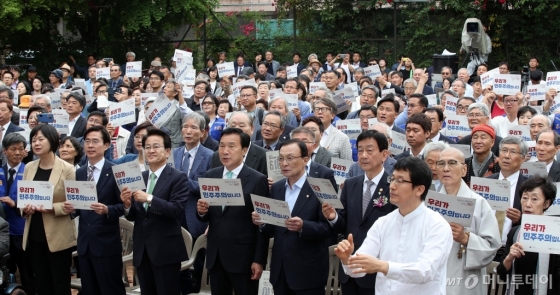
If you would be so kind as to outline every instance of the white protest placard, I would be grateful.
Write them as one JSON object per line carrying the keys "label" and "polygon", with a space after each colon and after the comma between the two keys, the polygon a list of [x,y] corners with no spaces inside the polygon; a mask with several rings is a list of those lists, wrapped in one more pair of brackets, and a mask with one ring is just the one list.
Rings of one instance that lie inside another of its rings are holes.
{"label": "white protest placard", "polygon": [[61,134],[65,134],[69,135],[69,116],[67,112],[66,114],[66,111],[59,109],[54,109],[52,110],[54,122],[52,123],[48,123],[52,126],[55,127],[57,131]]}
{"label": "white protest placard", "polygon": [[230,118],[231,118],[231,117],[233,113],[234,112],[229,112],[225,114],[225,121],[226,127],[228,123]]}
{"label": "white protest placard", "polygon": [[136,77],[142,77],[142,61],[136,61],[132,62],[127,62],[126,65],[126,74],[129,78]]}
{"label": "white protest placard", "polygon": [[375,77],[376,78],[381,76],[381,71],[379,65],[372,65],[374,66],[370,66],[363,68],[364,72],[364,76],[370,77],[371,79],[375,81]]}
{"label": "white protest placard", "polygon": [[75,84],[76,85],[80,83],[83,84],[85,83],[85,79],[81,78],[74,78]]}
{"label": "white protest placard", "polygon": [[509,130],[508,131],[508,135],[518,136],[522,138],[525,141],[531,141],[531,137],[530,132],[529,125],[511,125]]}
{"label": "white protest placard", "polygon": [[110,104],[107,97],[102,95],[98,95],[96,99],[98,109],[103,109],[103,110],[108,107],[109,107]]}
{"label": "white protest placard", "polygon": [[110,68],[108,67],[104,67],[106,68],[97,68],[96,71],[96,79],[104,78],[108,80],[110,79]]}
{"label": "white protest placard", "polygon": [[475,209],[476,199],[454,196],[438,193],[433,191],[429,191],[425,201],[425,205],[432,210],[441,214],[446,221],[456,223],[464,227],[471,227],[474,210]]}
{"label": "white protest placard", "polygon": [[17,201],[17,208],[24,208],[28,204],[35,206],[43,206],[43,209],[52,209],[53,197],[53,187],[51,183],[47,181],[40,181],[22,180],[18,180]]}
{"label": "white protest placard", "polygon": [[493,210],[500,211],[506,211],[510,206],[510,185],[509,181],[505,180],[501,180],[485,178],[475,177],[471,177],[470,188],[476,193],[485,198]]}
{"label": "white protest placard", "polygon": [[195,84],[196,75],[196,71],[195,69],[191,69],[189,68],[183,73],[185,73],[183,77],[182,83],[188,86],[194,86]]}
{"label": "white protest placard", "polygon": [[60,108],[62,107],[61,98],[60,94],[55,92],[53,93],[48,93],[44,95],[47,95],[51,100],[51,108],[54,109]]}
{"label": "white protest placard", "polygon": [[145,106],[145,102],[151,97],[157,98],[158,97],[158,93],[142,93],[140,94],[141,100],[141,105],[144,106]]}
{"label": "white protest placard", "polygon": [[544,215],[555,216],[560,216],[560,182],[556,182],[555,184],[557,189],[556,197],[552,204],[551,205],[544,213]]}
{"label": "white protest placard", "polygon": [[258,294],[256,295],[273,295],[273,287],[271,283],[270,282],[270,271],[264,270],[261,275],[260,279],[259,280],[259,285]]}
{"label": "white protest placard", "polygon": [[294,65],[286,67],[287,73],[287,78],[293,78],[297,77],[298,73],[297,72],[297,65]]}
{"label": "white protest placard", "polygon": [[146,189],[146,188],[140,169],[140,167],[137,161],[134,161],[112,166],[112,171],[118,186],[121,191],[126,187],[133,192]]}
{"label": "white protest placard", "polygon": [[560,71],[557,71],[553,72],[548,72],[547,75],[546,80],[546,84],[547,90],[552,88],[558,91],[560,91]]}
{"label": "white protest placard", "polygon": [[522,214],[518,237],[518,242],[522,245],[525,252],[547,253],[552,254],[560,254],[560,217],[529,214]]}
{"label": "white protest placard", "polygon": [[343,183],[349,176],[349,170],[351,166],[354,162],[353,161],[341,159],[336,157],[332,157],[331,160],[331,167],[330,167],[334,172],[334,177],[337,184]]}
{"label": "white protest placard", "polygon": [[176,81],[182,83],[185,75],[186,70],[189,68],[187,62],[182,59],[180,60],[183,62],[176,62],[175,72],[174,73]]}
{"label": "white protest placard", "polygon": [[27,130],[15,132],[21,135],[25,138],[26,142],[26,146],[25,149],[26,151],[30,151],[31,150],[30,137],[30,131],[28,128]]}
{"label": "white protest placard", "polygon": [[[380,123],[377,118],[371,118],[369,119],[368,120],[368,130],[371,130],[373,127],[375,125],[379,123]],[[385,124],[385,125],[387,124],[383,123],[381,124]]]}
{"label": "white protest placard", "polygon": [[538,161],[536,153],[536,141],[527,141],[528,151],[528,155],[530,155],[530,159],[527,161],[532,162],[536,162]]}
{"label": "white protest placard", "polygon": [[527,92],[530,96],[529,101],[536,101],[545,100],[546,98],[545,96],[547,91],[546,86],[545,84],[534,84],[532,85],[528,85],[527,88]]}
{"label": "white protest placard", "polygon": [[494,81],[493,79],[494,75],[494,73],[490,72],[483,73],[480,77],[482,89],[486,89],[488,86],[492,86]]}
{"label": "white protest placard", "polygon": [[19,112],[20,118],[20,122],[19,126],[25,129],[26,130],[30,130],[28,123],[27,116],[28,111],[25,109],[20,109],[20,114]]}
{"label": "white protest placard", "polygon": [[109,107],[109,122],[114,126],[121,126],[127,124],[136,122],[135,109],[135,99],[128,99],[121,102],[113,104]]}
{"label": "white protest placard", "polygon": [[531,108],[535,110],[537,114],[539,114],[543,112],[543,106],[541,105],[539,106],[530,106]]}
{"label": "white protest placard", "polygon": [[458,98],[448,95],[446,98],[445,105],[444,114],[449,115],[456,115],[457,106]]}
{"label": "white protest placard", "polygon": [[275,98],[284,94],[282,90],[283,89],[270,89],[269,92],[269,100],[270,102]]}
{"label": "white protest placard", "polygon": [[389,147],[389,152],[393,155],[397,155],[403,153],[407,148],[408,150],[409,146],[406,140],[406,135],[398,132],[392,132],[392,141],[390,146]]}
{"label": "white protest placard", "polygon": [[192,53],[187,51],[176,49],[175,49],[173,58],[172,59],[173,61],[177,61],[178,58],[185,57],[192,57]]}
{"label": "white protest placard", "polygon": [[436,94],[432,94],[430,95],[426,95],[427,100],[428,98],[428,103],[430,106],[434,106],[437,105],[437,96]]}
{"label": "white protest placard", "polygon": [[150,106],[146,113],[146,119],[150,121],[155,127],[159,129],[167,123],[177,109],[172,101],[168,99],[165,95],[160,95]]}
{"label": "white protest placard", "polygon": [[360,119],[350,119],[346,120],[337,120],[336,123],[336,128],[345,134],[350,138],[348,139],[357,139],[358,135],[362,132],[361,126]]}
{"label": "white protest placard", "polygon": [[346,100],[355,101],[355,98],[353,90],[350,88],[343,88],[343,89],[335,91],[335,95],[340,94],[344,95],[343,96],[343,99]]}
{"label": "white protest placard", "polygon": [[91,105],[92,101],[93,103],[94,98],[90,95],[85,95],[86,105],[86,106]]}
{"label": "white protest placard", "polygon": [[314,93],[317,89],[322,88],[320,87],[326,88],[326,86],[325,82],[310,82],[309,87],[309,93]]}
{"label": "white protest placard", "polygon": [[308,181],[315,195],[319,200],[321,204],[326,203],[330,205],[336,209],[344,209],[343,205],[338,197],[338,194],[329,179],[319,178],[307,177],[307,181]]}
{"label": "white protest placard", "polygon": [[253,194],[251,194],[251,198],[254,208],[256,212],[260,218],[259,222],[278,226],[282,227],[286,227],[285,221],[291,217],[291,213],[287,202],[270,198],[268,198]]}
{"label": "white protest placard", "polygon": [[275,151],[267,151],[266,153],[267,167],[267,172],[268,178],[270,178],[275,182],[279,180],[284,179],[284,177],[281,172],[281,168],[280,167],[278,157],[279,159],[279,151],[277,150]]}
{"label": "white protest placard", "polygon": [[194,93],[194,87],[192,86],[184,85],[182,88],[183,93],[183,97],[190,98]]}
{"label": "white protest placard", "polygon": [[337,114],[339,114],[345,111],[350,110],[350,106],[347,105],[341,93],[335,95],[331,98],[333,98],[333,102],[336,104],[337,108]]}
{"label": "white protest placard", "polygon": [[471,129],[469,128],[467,116],[462,116],[454,114],[447,114],[445,121],[446,123],[445,131],[447,136],[453,137],[464,136],[471,134]]}
{"label": "white protest placard", "polygon": [[235,98],[239,97],[240,93],[242,87],[247,86],[252,86],[256,88],[257,88],[257,84],[255,83],[255,79],[251,79],[243,81],[233,84],[231,87],[232,92]]}
{"label": "white protest placard", "polygon": [[209,206],[244,206],[245,202],[242,188],[241,179],[227,179],[205,178],[199,178],[199,185],[202,199],[208,202]]}
{"label": "white protest placard", "polygon": [[385,89],[381,91],[381,98],[384,98],[387,94],[392,93],[394,96],[395,92],[395,89],[393,88],[389,88],[391,89]]}
{"label": "white protest placard", "polygon": [[75,209],[86,210],[91,210],[91,204],[98,203],[98,199],[96,187],[96,183],[93,181],[86,181],[64,180],[66,199]]}
{"label": "white protest placard", "polygon": [[276,98],[281,97],[285,99],[288,105],[288,110],[291,111],[296,108],[298,108],[298,95],[296,94],[283,94],[279,96]]}
{"label": "white protest placard", "polygon": [[344,88],[348,88],[352,89],[353,93],[354,98],[355,97],[359,96],[359,92],[357,82],[351,82],[353,83],[344,84]]}
{"label": "white protest placard", "polygon": [[528,177],[529,177],[536,175],[540,175],[547,178],[548,174],[545,162],[525,162],[521,164],[520,173]]}
{"label": "white protest placard", "polygon": [[471,146],[467,144],[451,144],[448,146],[453,147],[459,149],[463,154],[465,158],[467,158],[471,157]]}
{"label": "white protest placard", "polygon": [[[559,111],[560,107],[560,97],[557,95],[553,100],[552,106],[550,108],[550,114],[555,114],[558,109]],[[560,90],[560,87],[559,88]]]}
{"label": "white protest placard", "polygon": [[223,62],[225,63],[217,64],[218,73],[219,77],[230,76],[234,76],[235,74],[234,66],[233,62]]}
{"label": "white protest placard", "polygon": [[493,78],[494,83],[493,86],[493,90],[496,94],[501,95],[514,95],[520,92],[521,82],[521,75],[507,74],[495,74]]}

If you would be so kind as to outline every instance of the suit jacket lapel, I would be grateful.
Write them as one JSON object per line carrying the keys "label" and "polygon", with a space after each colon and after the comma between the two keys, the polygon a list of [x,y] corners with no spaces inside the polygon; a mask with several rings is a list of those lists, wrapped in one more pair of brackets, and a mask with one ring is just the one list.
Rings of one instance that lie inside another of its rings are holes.
{"label": "suit jacket lapel", "polygon": [[55,157],[55,160],[53,166],[52,171],[49,178],[49,182],[54,185],[53,186],[53,187],[56,185],[62,176],[63,165],[62,160],[57,157]]}
{"label": "suit jacket lapel", "polygon": [[364,193],[363,192],[363,185],[365,177],[365,175],[361,175],[358,180],[359,180],[350,191],[349,197],[348,195],[347,198],[350,197],[350,198],[354,204],[355,210],[354,215],[361,221],[363,220],[362,215],[362,202]]}
{"label": "suit jacket lapel", "polygon": [[324,151],[322,147],[319,147],[319,148],[316,155],[315,156],[315,162],[317,163],[321,163],[322,161],[323,156],[324,158]]}
{"label": "suit jacket lapel", "polygon": [[[246,163],[242,168],[240,172],[237,176],[236,178],[239,179],[241,179],[242,183],[242,188],[248,186],[251,179],[250,178],[248,171]],[[222,214],[224,214],[230,206],[224,206],[222,210],[222,206],[218,206]],[[245,193],[243,190],[243,194]]]}
{"label": "suit jacket lapel", "polygon": [[368,215],[372,213],[374,210],[373,201],[387,195],[389,192],[389,183],[387,183],[387,179],[388,175],[384,172],[379,182],[379,184],[377,184],[376,188],[369,203],[365,213],[362,219],[362,222],[367,219]]}
{"label": "suit jacket lapel", "polygon": [[105,161],[103,168],[103,170],[101,171],[96,187],[99,192],[104,186],[106,182],[109,177],[113,177],[112,175],[112,171],[111,167],[107,161]]}
{"label": "suit jacket lapel", "polygon": [[310,197],[314,197],[314,194],[308,182],[306,181],[301,189],[297,199],[291,213],[292,218],[293,217],[298,215],[308,201]]}
{"label": "suit jacket lapel", "polygon": [[[165,165],[165,167],[160,175],[161,176],[157,178],[156,183],[152,192],[152,195],[157,196],[160,190],[164,187],[165,187],[170,177],[169,176],[170,172],[171,174],[171,168],[167,165]],[[151,173],[151,172],[152,171],[148,172]]]}
{"label": "suit jacket lapel", "polygon": [[252,167],[253,167],[256,161],[257,155],[255,146],[257,145],[251,144],[246,156],[245,163],[247,166]]}
{"label": "suit jacket lapel", "polygon": [[332,128],[331,129],[329,125],[330,130],[329,131],[331,132],[329,132],[325,146],[327,146],[324,148],[328,149],[330,146],[330,145],[334,139],[336,134],[337,129]]}
{"label": "suit jacket lapel", "polygon": [[203,158],[202,152],[200,152],[202,145],[200,145],[194,158],[192,159],[193,163],[192,167],[189,174],[189,179],[191,179],[191,174],[192,176],[196,175],[196,172],[199,166],[202,161],[202,156]]}

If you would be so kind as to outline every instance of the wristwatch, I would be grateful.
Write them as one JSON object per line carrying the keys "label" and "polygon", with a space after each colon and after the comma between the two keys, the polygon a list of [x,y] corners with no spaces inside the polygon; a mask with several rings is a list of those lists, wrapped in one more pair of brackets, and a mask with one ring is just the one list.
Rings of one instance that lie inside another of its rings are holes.
{"label": "wristwatch", "polygon": [[151,204],[153,197],[152,193],[151,195],[150,193],[147,197],[147,203],[150,204]]}

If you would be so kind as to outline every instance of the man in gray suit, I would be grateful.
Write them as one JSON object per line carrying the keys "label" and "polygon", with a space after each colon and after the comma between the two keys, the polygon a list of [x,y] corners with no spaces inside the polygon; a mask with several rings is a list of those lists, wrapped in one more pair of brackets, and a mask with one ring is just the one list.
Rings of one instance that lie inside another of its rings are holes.
{"label": "man in gray suit", "polygon": [[276,76],[276,73],[279,67],[280,67],[280,63],[277,61],[273,60],[273,55],[272,51],[267,51],[265,54],[265,62],[267,63],[268,69],[267,68],[268,73],[274,76]]}
{"label": "man in gray suit", "polygon": [[[375,130],[385,135],[387,139],[390,147],[392,142],[392,130],[384,123],[377,123],[371,127],[371,130]],[[395,159],[389,156],[386,159],[383,164],[383,168],[388,175],[392,175],[396,161]],[[360,167],[358,163],[354,163],[349,170],[349,177],[359,176],[364,174],[364,171]]]}

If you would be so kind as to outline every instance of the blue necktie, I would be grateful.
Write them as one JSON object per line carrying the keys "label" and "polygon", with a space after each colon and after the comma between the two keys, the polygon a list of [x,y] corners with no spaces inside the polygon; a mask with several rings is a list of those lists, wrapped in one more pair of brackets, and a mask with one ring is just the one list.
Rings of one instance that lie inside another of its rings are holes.
{"label": "blue necktie", "polygon": [[184,155],[181,169],[188,177],[189,172],[190,160],[190,153],[188,152],[187,151]]}

